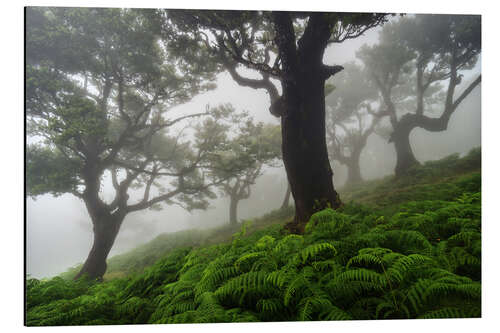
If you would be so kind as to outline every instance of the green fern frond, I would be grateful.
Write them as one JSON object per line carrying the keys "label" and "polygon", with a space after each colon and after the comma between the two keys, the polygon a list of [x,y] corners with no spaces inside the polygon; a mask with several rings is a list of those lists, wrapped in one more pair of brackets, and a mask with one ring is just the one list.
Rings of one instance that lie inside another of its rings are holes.
{"label": "green fern frond", "polygon": [[[118,315],[125,317],[133,318],[142,317],[141,321],[145,322],[151,313],[152,312],[151,305],[149,300],[135,296],[130,298],[126,302],[122,304],[117,306],[116,310]],[[79,313],[78,316],[82,316]],[[145,316],[141,316],[142,313]],[[137,320],[133,321],[137,323]]]}
{"label": "green fern frond", "polygon": [[473,241],[481,238],[481,234],[479,232],[473,231],[463,231],[461,232],[456,234],[448,238],[448,242],[452,244],[452,246],[455,245],[462,245],[466,247],[470,247],[471,246]]}
{"label": "green fern frond", "polygon": [[420,252],[427,254],[430,254],[432,250],[432,246],[426,237],[421,233],[417,231],[409,230],[390,230],[385,233],[386,239],[384,242],[384,247],[389,248],[395,252],[404,253],[402,254]]}
{"label": "green fern frond", "polygon": [[306,224],[305,231],[307,233],[311,232],[314,228],[316,226],[322,224],[328,223],[334,220],[336,215],[336,212],[332,209],[328,208],[315,213],[311,217],[308,223]]}
{"label": "green fern frond", "polygon": [[387,318],[387,316],[391,314],[395,310],[394,305],[392,302],[386,301],[384,302],[382,302],[377,305],[375,313],[375,318],[381,318],[381,313],[384,313],[384,317],[382,318]]}
{"label": "green fern frond", "polygon": [[275,314],[282,310],[284,306],[284,305],[281,299],[274,297],[272,298],[264,298],[259,300],[256,305],[258,310],[263,313],[271,314]]}
{"label": "green fern frond", "polygon": [[289,234],[277,242],[275,248],[273,249],[277,252],[281,252],[285,248],[287,248],[296,245],[294,244],[298,244],[302,245],[304,241],[304,239],[302,235],[294,234]]}
{"label": "green fern frond", "polygon": [[298,253],[301,260],[301,263],[304,264],[310,260],[311,259],[316,257],[320,254],[322,253],[328,256],[329,257],[333,256],[337,254],[337,251],[334,246],[329,243],[324,242],[322,243],[318,243],[310,245]]}
{"label": "green fern frond", "polygon": [[250,311],[246,311],[238,308],[234,308],[227,311],[226,310],[225,317],[229,319],[227,320],[230,322],[255,322],[259,321],[259,320],[256,314]]}
{"label": "green fern frond", "polygon": [[195,298],[195,302],[199,304],[199,308],[201,309],[206,308],[210,308],[215,306],[218,305],[217,299],[214,293],[212,292],[205,292]]}
{"label": "green fern frond", "polygon": [[[246,253],[237,259],[234,264],[235,268],[239,271],[248,271],[251,266],[251,264],[257,260],[258,259],[264,257],[262,256],[266,256],[266,252],[264,251],[260,251],[258,252],[254,252]],[[246,267],[246,270],[241,268]]]}
{"label": "green fern frond", "polygon": [[359,256],[360,255],[363,255],[368,254],[376,256],[381,258],[387,254],[393,253],[391,249],[378,247],[373,247],[375,248],[363,248],[358,251]]}
{"label": "green fern frond", "polygon": [[332,321],[347,320],[353,320],[352,316],[337,306],[331,305],[323,310],[319,315],[320,320]]}
{"label": "green fern frond", "polygon": [[346,268],[348,268],[352,266],[352,265],[356,266],[365,267],[370,266],[381,267],[382,265],[382,260],[378,256],[368,253],[364,253],[366,254],[360,254],[356,256],[351,258],[347,263]]}
{"label": "green fern frond", "polygon": [[343,265],[342,267],[335,259],[329,259],[327,260],[319,261],[315,261],[311,263],[311,266],[317,271],[327,274],[331,272],[338,272],[342,269]]}
{"label": "green fern frond", "polygon": [[419,319],[430,319],[449,318],[462,318],[467,317],[465,313],[464,313],[462,309],[453,307],[445,307],[447,308],[437,309],[439,310],[430,311],[422,315],[418,316]]}
{"label": "green fern frond", "polygon": [[270,283],[272,285],[276,287],[281,288],[285,286],[297,273],[297,272],[284,269],[279,270],[271,272],[266,277],[266,281]]}
{"label": "green fern frond", "polygon": [[432,262],[432,259],[426,256],[418,254],[411,254],[407,256],[402,256],[393,263],[393,265],[386,270],[387,275],[390,280],[400,283],[404,279],[406,275],[410,270],[418,268],[422,268],[424,264]]}
{"label": "green fern frond", "polygon": [[449,261],[452,266],[454,271],[461,266],[473,266],[480,267],[481,263],[481,259],[469,253],[465,248],[457,246],[452,248],[450,252],[446,255]]}
{"label": "green fern frond", "polygon": [[361,268],[356,268],[358,269],[353,269],[340,273],[336,278],[337,281],[344,283],[348,283],[354,281],[367,282],[372,284],[375,286],[380,286],[381,288],[385,287],[387,282],[385,278],[381,274],[369,269]]}
{"label": "green fern frond", "polygon": [[291,279],[290,279],[288,284],[287,284],[283,299],[285,306],[288,306],[297,294],[303,292],[310,287],[311,279],[314,277],[314,273],[311,267],[305,267],[301,272],[297,274]]}
{"label": "green fern frond", "polygon": [[384,267],[388,267],[394,264],[399,258],[404,257],[404,255],[396,252],[390,252],[385,254],[384,254],[381,259],[383,263]]}
{"label": "green fern frond", "polygon": [[328,298],[317,295],[313,295],[308,297],[302,298],[298,304],[298,312],[297,319],[301,321],[309,321],[318,318],[313,318],[313,314],[318,313],[325,309],[332,309],[333,305]]}
{"label": "green fern frond", "polygon": [[266,235],[262,237],[255,243],[255,248],[259,250],[263,250],[271,248],[272,246],[275,242],[275,238],[269,235]]}
{"label": "green fern frond", "polygon": [[412,307],[415,313],[419,313],[421,308],[424,307],[425,298],[426,298],[425,294],[427,289],[432,285],[433,281],[429,279],[419,279],[418,281],[410,286],[407,291],[407,299]]}
{"label": "green fern frond", "polygon": [[312,302],[312,299],[310,297],[301,300],[301,303],[299,303],[299,309],[297,319],[301,321],[311,321],[312,317],[312,313],[314,312],[314,306]]}
{"label": "green fern frond", "polygon": [[268,273],[260,271],[250,271],[252,272],[245,273],[231,279],[215,291],[215,295],[219,300],[223,301],[227,299],[239,300],[243,294],[250,292],[253,295],[258,295],[262,297],[268,295],[272,295],[274,290],[271,284],[266,279]]}
{"label": "green fern frond", "polygon": [[231,267],[226,267],[215,270],[206,271],[203,276],[201,280],[196,284],[195,289],[196,294],[200,294],[206,291],[213,291],[217,287],[223,282],[233,277],[238,275],[238,270],[233,266],[229,266]]}
{"label": "green fern frond", "polygon": [[437,282],[429,286],[426,290],[424,297],[427,301],[431,299],[438,299],[440,298],[457,296],[469,299],[480,299],[481,295],[481,285],[478,283],[460,284],[456,284]]}

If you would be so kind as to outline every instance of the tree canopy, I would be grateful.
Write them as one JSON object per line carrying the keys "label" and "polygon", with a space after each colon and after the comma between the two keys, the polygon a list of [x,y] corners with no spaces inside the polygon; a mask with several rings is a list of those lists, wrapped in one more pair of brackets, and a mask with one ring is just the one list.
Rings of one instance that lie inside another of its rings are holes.
{"label": "tree canopy", "polygon": [[380,110],[380,102],[378,92],[373,83],[366,79],[368,74],[365,69],[354,62],[343,64],[344,69],[335,79],[335,87],[326,99],[327,108],[326,115],[326,136],[329,153],[332,160],[336,160],[342,164],[347,166],[348,176],[346,184],[354,184],[361,181],[360,162],[360,155],[367,142],[368,137],[374,132],[381,119],[387,114],[384,110]]}
{"label": "tree canopy", "polygon": [[[481,81],[480,74],[461,90],[460,87],[464,71],[472,69],[477,62],[481,51],[481,16],[463,15],[418,15],[410,17],[405,17],[385,25],[381,32],[378,45],[364,46],[357,55],[369,69],[371,79],[376,85],[389,113],[390,122],[393,130],[389,140],[395,144],[398,158],[395,174],[401,175],[418,162],[414,156],[409,141],[409,134],[416,126],[434,132],[446,130],[451,116],[460,104]],[[437,117],[430,116],[438,113]]]}
{"label": "tree canopy", "polygon": [[[227,114],[223,108],[196,110],[188,114],[175,113],[174,107],[188,101],[196,94],[214,88],[213,82],[217,67],[211,63],[190,63],[169,52],[165,41],[160,38],[161,26],[153,10],[77,8],[39,8],[27,8],[26,55],[26,110],[28,133],[32,141],[26,149],[27,181],[27,194],[34,197],[46,193],[56,195],[71,193],[84,201],[94,226],[94,246],[82,270],[93,278],[102,276],[105,270],[105,260],[126,214],[148,208],[157,208],[160,203],[177,203],[188,209],[205,208],[214,194],[209,187],[216,181],[208,167],[212,151],[220,149],[225,137],[223,122]],[[102,190],[106,177],[111,180],[115,198],[107,201],[102,198]],[[190,121],[203,116],[208,117],[203,126],[192,128]],[[141,191],[140,200],[129,202],[130,190]],[[187,140],[188,135],[194,135],[195,140]]]}
{"label": "tree canopy", "polygon": [[[194,57],[202,55],[211,57],[222,70],[227,70],[231,76],[238,84],[256,89],[265,89],[271,99],[271,103],[277,102],[280,97],[279,89],[276,84],[285,79],[288,66],[299,61],[298,57],[305,57],[315,52],[322,55],[328,45],[359,37],[367,30],[383,23],[386,19],[387,14],[371,13],[325,13],[212,10],[175,10],[169,9],[160,13],[164,20],[164,34],[170,41],[171,52],[182,53],[189,47]],[[342,70],[341,66],[329,66],[323,65],[322,69],[326,78]],[[241,68],[253,70],[260,74],[261,80],[244,76],[237,70]],[[277,109],[279,102],[269,109],[272,114],[279,116],[283,110]],[[281,54],[284,50],[284,43],[289,43],[290,54]],[[321,32],[323,41],[313,39]],[[321,44],[309,49],[317,42]]]}
{"label": "tree canopy", "polygon": [[[118,199],[134,182],[144,184],[148,193],[159,177],[175,177],[178,185],[183,177],[184,190],[177,187],[167,193],[190,191],[200,185],[201,177],[193,170],[204,159],[208,146],[205,141],[190,145],[168,128],[186,119],[215,113],[210,110],[199,110],[189,115],[169,116],[173,107],[187,101],[197,93],[212,88],[213,68],[178,66],[158,37],[155,21],[150,18],[152,11],[146,10],[38,8],[27,10],[27,111],[29,135],[43,138],[37,144],[28,146],[28,191],[31,196],[48,192],[58,194],[69,192],[83,198],[90,174],[101,175],[105,171],[111,172]],[[145,193],[142,205],[127,207],[132,211],[160,201]],[[36,166],[37,162],[44,163],[44,167]]]}
{"label": "tree canopy", "polygon": [[[325,139],[325,81],[342,70],[342,66],[323,63],[323,56],[328,45],[359,37],[367,30],[385,22],[388,15],[377,13],[342,13],[263,11],[241,11],[167,10],[160,13],[164,20],[164,33],[174,51],[181,52],[188,47],[193,50],[193,54],[205,54],[227,71],[239,85],[259,89],[264,89],[270,97],[270,113],[281,118],[282,154],[287,176],[296,205],[295,219],[288,225],[289,230],[300,233],[304,231],[305,224],[316,210],[326,207],[338,208],[342,204],[332,182],[332,174]],[[257,72],[257,78],[241,73],[241,67]]]}
{"label": "tree canopy", "polygon": [[266,167],[270,167],[277,166],[277,162],[281,157],[281,138],[279,126],[264,124],[261,122],[256,123],[253,119],[245,113],[235,114],[233,119],[234,125],[224,151],[219,153],[215,153],[212,163],[213,171],[217,179],[225,179],[218,186],[222,193],[230,198],[230,209],[229,220],[232,225],[237,224],[237,208],[239,201],[250,198],[251,192],[251,188],[255,183],[258,177],[262,175]]}

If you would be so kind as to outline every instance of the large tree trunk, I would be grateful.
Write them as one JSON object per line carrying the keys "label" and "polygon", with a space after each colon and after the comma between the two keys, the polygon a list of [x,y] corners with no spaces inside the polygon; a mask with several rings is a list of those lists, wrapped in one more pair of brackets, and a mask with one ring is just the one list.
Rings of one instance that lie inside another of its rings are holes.
{"label": "large tree trunk", "polygon": [[414,166],[419,164],[413,153],[410,142],[410,134],[415,125],[413,121],[410,122],[411,116],[403,117],[394,130],[391,136],[390,142],[394,142],[396,151],[396,156],[397,160],[395,169],[395,173],[396,177],[404,176],[410,168]]}
{"label": "large tree trunk", "polygon": [[[86,188],[83,194],[83,199],[93,224],[93,231],[94,235],[93,244],[88,256],[79,273],[75,276],[75,280],[81,277],[86,277],[93,280],[97,279],[101,281],[107,267],[106,260],[116,238],[126,214],[125,209],[117,208],[113,214],[109,210],[109,208],[100,200],[98,195],[100,186],[99,177],[100,173],[96,163],[89,163],[84,174]],[[128,198],[125,193],[122,204],[125,203]]]}
{"label": "large tree trunk", "polygon": [[350,160],[348,164],[346,164],[347,168],[348,174],[345,186],[351,186],[357,184],[359,184],[363,180],[361,175],[360,166],[360,153],[357,153],[350,157]]}
{"label": "large tree trunk", "polygon": [[79,273],[74,277],[77,279],[83,276],[93,280],[96,279],[101,280],[107,269],[106,259],[113,245],[120,228],[123,218],[112,217],[108,213],[108,216],[103,216],[98,220],[93,221],[94,225],[93,231],[94,235],[93,245],[88,256]]}
{"label": "large tree trunk", "polygon": [[230,207],[229,218],[229,222],[231,226],[235,226],[237,223],[237,208],[239,200],[238,200],[236,196],[230,196]]}
{"label": "large tree trunk", "polygon": [[321,74],[319,67],[305,66],[300,68],[300,72],[285,83],[283,88],[284,106],[284,113],[282,117],[282,143],[283,159],[288,179],[295,203],[295,219],[286,226],[290,231],[296,233],[303,233],[305,225],[313,213],[327,207],[338,208],[341,204],[340,199],[334,188],[332,179],[333,173],[330,166],[325,137],[325,112],[324,79]]}
{"label": "large tree trunk", "polygon": [[288,207],[289,207],[290,196],[291,194],[290,186],[288,183],[286,193],[284,199],[280,208],[280,209],[284,209]]}
{"label": "large tree trunk", "polygon": [[[323,64],[323,55],[333,30],[328,16],[321,13],[315,13],[311,14],[302,36],[297,42],[291,16],[286,12],[272,12],[275,31],[275,42],[278,47],[281,64],[281,75],[282,97],[271,106],[272,113],[281,115],[282,135],[282,150],[284,163],[295,204],[295,216],[293,221],[287,224],[287,228],[293,233],[303,233],[306,224],[313,213],[327,207],[338,208],[341,204],[340,199],[334,188],[332,179],[333,173],[330,166],[325,137],[325,97],[324,88],[326,79],[343,69],[341,66],[327,66]],[[272,112],[277,109],[281,112]]]}

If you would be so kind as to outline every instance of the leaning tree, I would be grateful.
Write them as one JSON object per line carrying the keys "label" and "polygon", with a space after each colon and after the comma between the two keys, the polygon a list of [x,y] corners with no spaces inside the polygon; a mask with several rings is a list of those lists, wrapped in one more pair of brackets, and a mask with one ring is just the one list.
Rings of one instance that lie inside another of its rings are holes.
{"label": "leaning tree", "polygon": [[369,137],[375,130],[380,121],[386,114],[385,110],[380,110],[380,104],[376,87],[366,79],[366,70],[353,62],[342,65],[344,69],[335,79],[335,89],[327,97],[326,102],[327,106],[326,121],[327,146],[332,160],[336,160],[347,167],[348,176],[345,185],[352,185],[362,181],[360,166],[360,157]]}
{"label": "leaning tree", "polygon": [[[220,150],[225,138],[225,129],[220,120],[226,116],[223,109],[204,110],[186,115],[173,114],[172,107],[190,100],[196,93],[211,89],[216,67],[207,62],[190,63],[172,56],[158,38],[159,26],[152,11],[113,9],[27,8],[26,13],[26,117],[30,143],[26,150],[26,169],[27,195],[34,197],[47,193],[57,196],[68,192],[84,201],[93,225],[93,246],[77,277],[85,276],[101,279],[106,269],[106,259],[122,224],[127,214],[167,203],[178,203],[189,209],[207,207],[207,198],[214,197],[208,186],[215,181],[207,168],[213,150]],[[190,122],[201,116],[208,116],[212,120],[197,129],[193,141],[186,140]],[[103,185],[109,183],[114,196],[113,200],[104,200]]]}
{"label": "leaning tree", "polygon": [[[419,164],[411,149],[410,134],[414,128],[419,128],[434,132],[445,131],[452,115],[461,103],[481,82],[481,74],[469,82],[466,87],[460,87],[464,71],[474,68],[481,52],[481,16],[455,15],[417,15],[413,17],[405,17],[396,22],[385,25],[381,32],[378,44],[371,46],[364,46],[357,55],[371,71],[370,77],[376,85],[386,106],[392,128],[389,141],[394,143],[397,155],[395,171],[396,176],[404,175],[412,166]],[[436,113],[440,116],[431,116]]]}
{"label": "leaning tree", "polygon": [[[281,118],[282,136],[282,153],[287,176],[295,202],[295,218],[287,227],[294,232],[303,232],[305,224],[314,212],[329,206],[337,209],[342,202],[334,188],[325,139],[325,80],[342,70],[341,66],[323,64],[324,52],[329,45],[360,36],[367,30],[384,22],[387,15],[383,14],[304,12],[292,12],[173,10],[167,10],[163,13],[165,38],[171,41],[172,52],[184,53],[186,49],[209,51],[212,59],[225,69],[238,84],[256,89],[264,89],[270,96],[270,113]],[[241,72],[241,68],[257,71],[258,78]]]}

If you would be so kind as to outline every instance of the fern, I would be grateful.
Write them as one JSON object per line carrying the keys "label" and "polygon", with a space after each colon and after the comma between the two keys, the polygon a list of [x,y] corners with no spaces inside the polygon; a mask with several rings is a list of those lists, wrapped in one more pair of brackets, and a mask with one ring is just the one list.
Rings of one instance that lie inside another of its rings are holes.
{"label": "fern", "polygon": [[256,260],[265,256],[266,256],[266,252],[264,251],[261,251],[257,252],[253,252],[247,253],[238,258],[234,264],[236,270],[245,272],[250,270],[251,266],[251,264],[255,262]]}
{"label": "fern", "polygon": [[456,234],[449,238],[448,241],[450,244],[450,246],[454,246],[452,245],[459,246],[469,247],[472,245],[473,241],[480,239],[481,237],[480,233],[475,231],[463,231],[461,232]]}
{"label": "fern", "polygon": [[337,321],[342,320],[353,320],[352,316],[340,308],[333,305],[324,308],[318,317],[322,320],[333,321],[333,320]]}
{"label": "fern", "polygon": [[346,268],[348,268],[353,265],[356,266],[367,267],[365,266],[381,267],[382,265],[382,260],[378,256],[368,253],[363,253],[365,254],[360,254],[350,259],[347,263]]}
{"label": "fern", "polygon": [[392,250],[398,252],[405,254],[415,253],[418,252],[426,254],[430,254],[432,251],[432,246],[426,237],[421,233],[417,231],[407,230],[391,230],[384,233],[386,239],[382,244],[383,246]]}
{"label": "fern", "polygon": [[447,308],[437,309],[439,310],[430,311],[424,314],[419,316],[418,318],[423,319],[428,319],[449,318],[462,318],[467,317],[463,310],[459,308],[453,307],[445,307]]}
{"label": "fern", "polygon": [[334,246],[328,243],[322,242],[323,243],[318,243],[310,245],[304,249],[299,252],[298,257],[301,263],[305,264],[312,259],[318,258],[320,254],[324,254],[327,257],[333,256],[338,253]]}
{"label": "fern", "polygon": [[430,285],[426,290],[424,296],[425,299],[436,299],[440,297],[446,297],[455,296],[467,298],[472,299],[480,299],[481,295],[481,288],[480,284],[476,283],[464,284],[455,284],[449,283],[437,282]]}
{"label": "fern", "polygon": [[348,284],[353,281],[358,282],[365,282],[372,285],[374,289],[378,289],[386,287],[386,279],[381,274],[369,269],[361,268],[357,269],[349,270],[344,272],[340,274],[336,277],[335,281]]}
{"label": "fern", "polygon": [[[195,248],[172,249],[151,266],[134,274],[99,283],[82,280],[74,281],[57,278],[42,281],[28,278],[26,282],[27,302],[27,324],[31,326],[148,323],[187,323],[316,320],[358,320],[400,318],[448,318],[477,317],[481,315],[481,239],[480,176],[462,177],[458,182],[440,189],[435,186],[406,183],[414,193],[396,192],[400,197],[390,195],[376,202],[387,201],[389,206],[375,208],[357,204],[348,204],[336,211],[329,209],[314,214],[308,224],[304,235],[287,234],[279,224],[259,231],[246,225],[225,244],[209,245],[192,244]],[[411,196],[429,197],[429,191],[442,200],[419,200]],[[394,189],[395,184],[384,183],[385,189]]]}
{"label": "fern", "polygon": [[285,292],[283,297],[284,305],[288,306],[293,299],[300,299],[300,294],[304,293],[304,291],[310,287],[311,280],[314,275],[314,273],[311,267],[305,267],[300,273],[290,276],[287,283]]}
{"label": "fern", "polygon": [[269,235],[266,235],[262,237],[255,243],[255,248],[259,250],[266,250],[270,249],[275,242],[275,238]]}
{"label": "fern", "polygon": [[215,295],[222,303],[230,301],[234,302],[235,304],[239,304],[245,300],[245,296],[254,297],[264,297],[273,295],[274,290],[271,284],[267,281],[266,276],[267,276],[266,272],[258,271],[250,271],[252,272],[245,273],[233,278],[220,287],[215,291]]}

